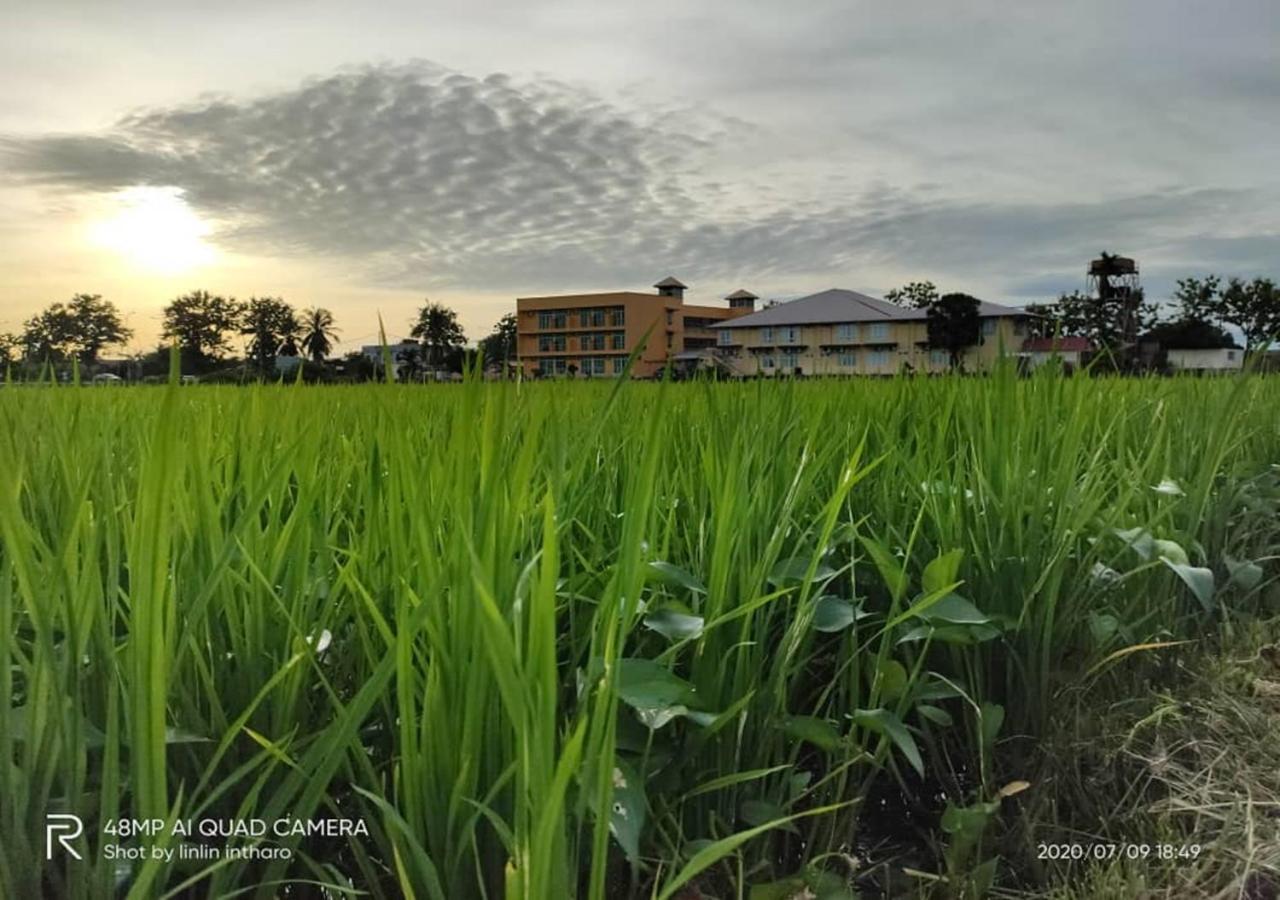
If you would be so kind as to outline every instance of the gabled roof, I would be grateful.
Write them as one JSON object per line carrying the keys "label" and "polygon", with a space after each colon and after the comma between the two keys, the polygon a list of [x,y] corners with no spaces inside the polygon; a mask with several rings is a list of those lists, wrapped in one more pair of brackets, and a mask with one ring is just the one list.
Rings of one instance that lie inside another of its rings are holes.
{"label": "gabled roof", "polygon": [[687,289],[687,286],[685,285],[673,276],[668,276],[655,284],[654,287],[660,288],[667,287],[682,288]]}
{"label": "gabled roof", "polygon": [[744,289],[739,289],[723,298],[727,300],[744,299],[759,299],[758,295]]}
{"label": "gabled roof", "polygon": [[[727,322],[719,327],[732,328],[895,321],[917,321],[927,319],[927,311],[923,309],[907,308],[853,291],[833,288],[788,302]],[[1023,310],[979,301],[979,315],[984,318],[1026,315]]]}

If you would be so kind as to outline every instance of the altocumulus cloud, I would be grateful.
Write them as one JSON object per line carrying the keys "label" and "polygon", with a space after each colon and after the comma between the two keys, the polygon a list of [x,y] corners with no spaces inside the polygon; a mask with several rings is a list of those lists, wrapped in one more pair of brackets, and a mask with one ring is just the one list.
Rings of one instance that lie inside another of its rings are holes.
{"label": "altocumulus cloud", "polygon": [[[744,123],[686,112],[626,110],[579,88],[548,81],[518,81],[501,73],[477,78],[419,61],[344,71],[281,93],[247,100],[209,99],[193,105],[137,112],[101,134],[9,135],[2,140],[9,171],[24,180],[72,190],[104,192],[141,184],[180,187],[191,205],[226,225],[218,239],[233,249],[264,255],[325,255],[350,259],[372,278],[394,284],[424,283],[495,290],[626,283],[672,269],[700,278],[748,273],[754,278],[779,280],[795,273],[851,273],[861,265],[978,275],[996,259],[1018,259],[1021,271],[1077,269],[1081,254],[1114,243],[1133,253],[1185,246],[1204,234],[1229,243],[1241,208],[1261,209],[1263,197],[1211,187],[1150,192],[1130,197],[1062,203],[1010,199],[985,203],[949,198],[935,188],[910,189],[868,185],[832,195],[781,197],[767,185],[735,185],[731,202],[716,183],[718,150],[750,128]],[[1274,239],[1253,233],[1234,249],[1246,256],[1275,250]],[[757,186],[759,201],[744,203]]]}

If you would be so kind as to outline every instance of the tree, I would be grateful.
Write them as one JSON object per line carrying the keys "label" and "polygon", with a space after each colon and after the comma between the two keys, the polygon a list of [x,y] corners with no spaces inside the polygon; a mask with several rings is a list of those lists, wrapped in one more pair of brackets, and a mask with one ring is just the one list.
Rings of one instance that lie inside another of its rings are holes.
{"label": "tree", "polygon": [[1232,336],[1218,326],[1202,320],[1184,317],[1174,321],[1158,324],[1143,336],[1143,341],[1156,341],[1164,348],[1197,349],[1206,349],[1229,348],[1236,346]]}
{"label": "tree", "polygon": [[333,348],[333,343],[338,337],[338,329],[333,327],[333,313],[318,306],[312,306],[311,309],[302,310],[302,350],[316,362],[323,362]]}
{"label": "tree", "polygon": [[910,282],[902,287],[890,291],[885,295],[885,299],[892,303],[909,308],[927,308],[939,299],[937,288],[932,282],[927,280]]}
{"label": "tree", "polygon": [[1257,278],[1247,283],[1238,278],[1231,278],[1226,287],[1220,291],[1221,320],[1238,328],[1243,334],[1246,352],[1256,351],[1280,333],[1280,288],[1269,278]]}
{"label": "tree", "polygon": [[[1126,313],[1118,304],[1101,303],[1098,299],[1076,291],[1059,297],[1054,303],[1028,306],[1027,311],[1045,317],[1038,320],[1038,331],[1042,337],[1053,335],[1087,337],[1097,348],[1117,351],[1125,345]],[[1139,292],[1133,312],[1137,330],[1141,332],[1152,327],[1156,321],[1156,311],[1153,305],[1144,303]]]}
{"label": "tree", "polygon": [[67,303],[54,303],[25,322],[21,341],[29,361],[42,361],[63,362],[74,357],[84,364],[94,364],[103,347],[124,342],[132,335],[132,331],[124,326],[118,309],[99,295],[77,294]]}
{"label": "tree", "polygon": [[452,351],[459,349],[465,343],[465,336],[454,311],[444,305],[430,302],[419,310],[418,318],[410,332],[411,336],[418,339],[422,349],[423,363],[427,370],[434,372],[444,364]]}
{"label": "tree", "polygon": [[304,310],[302,325],[303,334],[302,346],[307,355],[315,362],[322,363],[331,350],[333,341],[337,336],[333,315],[326,309],[315,307]]}
{"label": "tree", "polygon": [[70,316],[75,352],[83,364],[93,364],[104,347],[123,343],[132,336],[132,331],[124,326],[119,312],[114,304],[95,294],[76,294],[67,305],[67,311]]}
{"label": "tree", "polygon": [[239,327],[243,307],[233,299],[210,294],[202,289],[176,298],[163,309],[162,336],[177,342],[186,365],[205,367],[217,361],[228,350],[227,335]]}
{"label": "tree", "polygon": [[939,298],[927,307],[927,330],[929,345],[934,348],[948,350],[950,365],[953,369],[962,368],[964,349],[978,344],[980,340],[979,300],[969,295],[960,293],[950,293]]}
{"label": "tree", "polygon": [[1196,278],[1188,278],[1177,280],[1178,287],[1171,298],[1177,302],[1179,310],[1179,320],[1200,322],[1218,325],[1222,322],[1222,314],[1219,277],[1211,274],[1202,279]]}
{"label": "tree", "polygon": [[22,341],[18,336],[10,333],[2,333],[0,337],[0,366],[8,367],[18,362],[21,356]]}
{"label": "tree", "polygon": [[480,350],[486,363],[501,363],[504,373],[508,362],[516,357],[517,349],[517,320],[515,314],[509,313],[499,319],[490,335],[480,341]]}
{"label": "tree", "polygon": [[46,362],[57,364],[67,361],[74,353],[76,348],[73,319],[65,305],[56,302],[25,321],[21,338],[24,359],[29,363],[42,364]]}
{"label": "tree", "polygon": [[250,298],[244,309],[240,324],[241,334],[249,337],[247,354],[254,367],[264,375],[273,374],[276,357],[280,355],[292,356],[297,355],[297,341],[302,328],[292,307],[280,298],[272,297]]}

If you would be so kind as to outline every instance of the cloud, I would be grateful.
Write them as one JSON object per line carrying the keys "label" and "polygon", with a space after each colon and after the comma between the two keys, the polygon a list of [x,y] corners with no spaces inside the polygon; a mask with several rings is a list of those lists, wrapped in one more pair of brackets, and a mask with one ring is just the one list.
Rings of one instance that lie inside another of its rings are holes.
{"label": "cloud", "polygon": [[[108,192],[139,184],[180,187],[190,205],[221,224],[220,243],[256,255],[342,257],[374,281],[388,284],[521,291],[642,283],[672,270],[687,278],[740,277],[757,284],[815,272],[843,282],[863,268],[904,271],[1025,285],[1040,272],[1074,271],[1102,247],[1160,256],[1210,235],[1233,260],[1273,252],[1280,223],[1269,217],[1266,192],[1210,187],[1164,189],[1062,202],[1012,196],[978,202],[934,185],[910,188],[832,180],[825,192],[733,168],[735,144],[748,138],[768,140],[768,130],[702,110],[617,106],[586,90],[550,80],[518,80],[502,73],[477,78],[425,62],[350,69],[282,92],[250,99],[212,98],[182,107],[144,110],[100,134],[9,135],[0,146],[11,173],[28,182],[77,191]],[[1244,210],[1253,232],[1236,233]]]}

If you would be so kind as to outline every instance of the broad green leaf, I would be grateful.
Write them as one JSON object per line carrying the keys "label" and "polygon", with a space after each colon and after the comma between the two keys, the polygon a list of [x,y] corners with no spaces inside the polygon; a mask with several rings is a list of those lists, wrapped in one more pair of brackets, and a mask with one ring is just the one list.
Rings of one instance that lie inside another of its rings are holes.
{"label": "broad green leaf", "polygon": [[1224,562],[1228,570],[1230,582],[1246,591],[1253,590],[1262,580],[1264,573],[1262,567],[1256,563],[1248,560],[1237,560],[1228,555],[1224,557]]}
{"label": "broad green leaf", "polygon": [[642,782],[630,765],[620,758],[615,758],[613,776],[613,797],[610,818],[610,831],[631,861],[636,861],[639,854],[640,838],[645,824],[647,805]]}
{"label": "broad green leaf", "polygon": [[1214,576],[1210,569],[1176,563],[1166,559],[1161,560],[1186,584],[1199,601],[1206,611],[1212,612],[1214,608],[1213,600],[1215,589]]}
{"label": "broad green leaf", "polygon": [[[750,826],[759,826],[769,822],[785,820],[787,816],[786,811],[776,804],[763,800],[751,800],[743,802],[739,811],[740,818]],[[787,822],[779,827],[792,832],[796,830],[794,826]]]}
{"label": "broad green leaf", "polygon": [[827,633],[839,632],[847,628],[857,620],[867,616],[860,606],[856,606],[850,601],[829,595],[822,595],[815,603],[812,621],[812,627],[816,630]]}
{"label": "broad green leaf", "polygon": [[1158,557],[1172,563],[1184,565],[1190,564],[1186,551],[1176,542],[1168,540],[1156,539],[1154,543],[1155,552]]}
{"label": "broad green leaf", "polygon": [[[803,582],[812,562],[811,558],[803,557],[793,557],[777,562],[771,571],[767,579],[769,583],[776,587],[783,587],[796,585]],[[815,583],[825,581],[835,575],[836,570],[820,560],[817,565],[812,579]]]}
{"label": "broad green leaf", "polygon": [[953,592],[947,594],[939,600],[918,613],[919,617],[932,623],[966,625],[979,625],[989,623],[990,619],[965,598]]}
{"label": "broad green leaf", "polygon": [[924,774],[923,762],[914,738],[901,721],[894,713],[886,709],[864,710],[860,709],[855,711],[852,717],[854,723],[877,733],[887,736],[920,775]]}
{"label": "broad green leaf", "polygon": [[629,705],[639,710],[664,708],[687,704],[693,701],[694,689],[690,683],[677,676],[664,666],[652,660],[640,658],[623,658],[618,661],[617,686],[618,696]]}
{"label": "broad green leaf", "polygon": [[838,747],[840,740],[840,735],[836,728],[828,721],[820,718],[809,716],[791,716],[783,721],[782,728],[783,732],[795,738],[809,742],[828,752],[833,751]]}
{"label": "broad green leaf", "polygon": [[879,669],[879,687],[881,699],[886,702],[895,700],[901,696],[906,689],[909,678],[906,668],[899,661],[891,659],[885,659]]}
{"label": "broad green leaf", "polygon": [[707,589],[700,580],[686,570],[664,561],[652,561],[648,563],[649,573],[649,580],[685,588],[691,592],[705,594]]}
{"label": "broad green leaf", "polygon": [[1161,495],[1176,497],[1184,496],[1185,493],[1178,483],[1171,479],[1165,478],[1159,484],[1152,486],[1152,490]]}
{"label": "broad green leaf", "polygon": [[917,706],[916,710],[919,715],[928,721],[944,727],[948,727],[952,725],[954,721],[950,713],[939,707],[925,704]]}
{"label": "broad green leaf", "polygon": [[1116,616],[1108,613],[1090,613],[1088,619],[1090,631],[1096,646],[1104,648],[1118,632],[1120,624]]}
{"label": "broad green leaf", "polygon": [[1125,544],[1131,548],[1145,561],[1152,559],[1155,550],[1153,537],[1146,529],[1139,527],[1125,530],[1115,529],[1114,532]]}
{"label": "broad green leaf", "polygon": [[893,555],[881,544],[876,540],[868,536],[862,536],[861,540],[891,595],[896,598],[905,593],[907,585],[907,578],[901,565]]}
{"label": "broad green leaf", "polygon": [[652,611],[643,620],[646,627],[673,641],[677,641],[697,638],[704,632],[704,618],[671,608],[663,608]]}
{"label": "broad green leaf", "polygon": [[922,641],[928,639],[935,642],[956,645],[971,645],[994,639],[1000,635],[1000,630],[989,625],[939,625],[921,624],[910,629],[897,639],[898,644]]}
{"label": "broad green leaf", "polygon": [[939,555],[932,560],[926,567],[922,576],[922,585],[924,593],[932,593],[940,590],[956,582],[960,564],[964,555],[963,550],[955,549]]}

